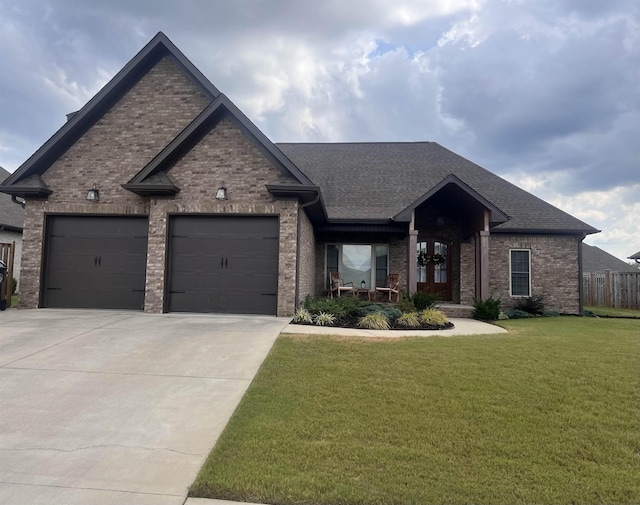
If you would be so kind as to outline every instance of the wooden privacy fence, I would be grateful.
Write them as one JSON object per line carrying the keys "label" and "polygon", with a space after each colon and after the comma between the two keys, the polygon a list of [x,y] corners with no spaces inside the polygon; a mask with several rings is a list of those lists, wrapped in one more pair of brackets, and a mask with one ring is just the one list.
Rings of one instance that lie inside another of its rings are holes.
{"label": "wooden privacy fence", "polygon": [[0,260],[6,264],[7,268],[6,278],[1,287],[0,288],[0,300],[6,300],[8,308],[11,306],[12,284],[15,249],[15,242],[11,243],[0,243]]}
{"label": "wooden privacy fence", "polygon": [[640,309],[640,271],[636,272],[620,272],[606,271],[602,273],[596,273],[592,272],[583,274],[583,299],[585,305],[595,306]]}

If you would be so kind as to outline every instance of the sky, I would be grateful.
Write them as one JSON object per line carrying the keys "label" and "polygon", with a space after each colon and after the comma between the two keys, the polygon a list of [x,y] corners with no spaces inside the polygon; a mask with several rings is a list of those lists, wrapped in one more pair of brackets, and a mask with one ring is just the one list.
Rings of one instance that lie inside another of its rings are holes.
{"label": "sky", "polygon": [[274,142],[317,141],[434,141],[501,176],[602,231],[584,240],[624,260],[640,249],[640,3],[636,0],[37,0],[0,0],[0,165],[12,173],[66,121],[65,114],[79,109],[159,31],[163,31],[218,89],[224,93]]}

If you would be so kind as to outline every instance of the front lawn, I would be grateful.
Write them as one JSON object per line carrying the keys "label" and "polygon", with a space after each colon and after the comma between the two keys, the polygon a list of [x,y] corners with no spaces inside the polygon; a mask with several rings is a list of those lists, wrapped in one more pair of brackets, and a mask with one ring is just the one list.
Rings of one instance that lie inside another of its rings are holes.
{"label": "front lawn", "polygon": [[576,503],[638,503],[640,499],[640,357],[637,321],[565,317],[504,321],[508,335],[484,337],[436,337],[386,340],[376,339],[308,337],[280,337],[191,488],[190,495],[269,503],[349,504]]}

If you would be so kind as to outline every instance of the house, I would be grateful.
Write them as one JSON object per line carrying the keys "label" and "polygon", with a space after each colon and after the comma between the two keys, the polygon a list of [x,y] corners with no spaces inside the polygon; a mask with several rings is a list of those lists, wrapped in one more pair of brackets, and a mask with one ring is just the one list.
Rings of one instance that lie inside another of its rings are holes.
{"label": "house", "polygon": [[640,251],[638,251],[638,252],[628,257],[630,259],[636,260],[635,261],[636,263],[640,263]]}
{"label": "house", "polygon": [[26,198],[21,307],[79,307],[135,309],[156,313],[178,311],[291,315],[306,296],[325,293],[329,271],[341,271],[346,280],[373,290],[390,272],[399,274],[402,291],[433,291],[452,303],[471,304],[474,298],[500,297],[506,307],[520,297],[543,294],[549,307],[567,313],[581,312],[580,261],[583,237],[599,231],[434,142],[274,144],[223,94],[160,32],[92,99],[74,115],[0,187],[0,191]]}
{"label": "house", "polygon": [[[11,196],[0,193],[0,244],[15,244],[12,275],[18,282],[18,291],[20,287],[20,268],[22,245],[23,223],[23,210],[22,206],[13,202]],[[11,175],[10,173],[0,166],[0,181],[3,181]]]}
{"label": "house", "polygon": [[597,273],[601,273],[608,270],[614,272],[637,272],[638,270],[633,266],[619,259],[605,251],[595,246],[591,246],[587,244],[583,244],[582,265],[582,269],[584,274],[592,272]]}

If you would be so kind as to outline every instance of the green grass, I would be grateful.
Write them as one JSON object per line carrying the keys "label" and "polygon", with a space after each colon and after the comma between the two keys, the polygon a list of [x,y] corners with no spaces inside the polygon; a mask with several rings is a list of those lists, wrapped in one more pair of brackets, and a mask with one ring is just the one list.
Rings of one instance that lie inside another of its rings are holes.
{"label": "green grass", "polygon": [[640,318],[640,310],[629,309],[623,308],[614,308],[591,306],[586,306],[584,310],[590,310],[595,314],[599,316],[624,317],[631,317]]}
{"label": "green grass", "polygon": [[314,504],[611,503],[638,503],[640,499],[640,377],[639,326],[638,321],[566,317],[504,321],[509,334],[487,337],[384,339],[280,337],[191,488],[190,495],[283,504],[303,503]]}

